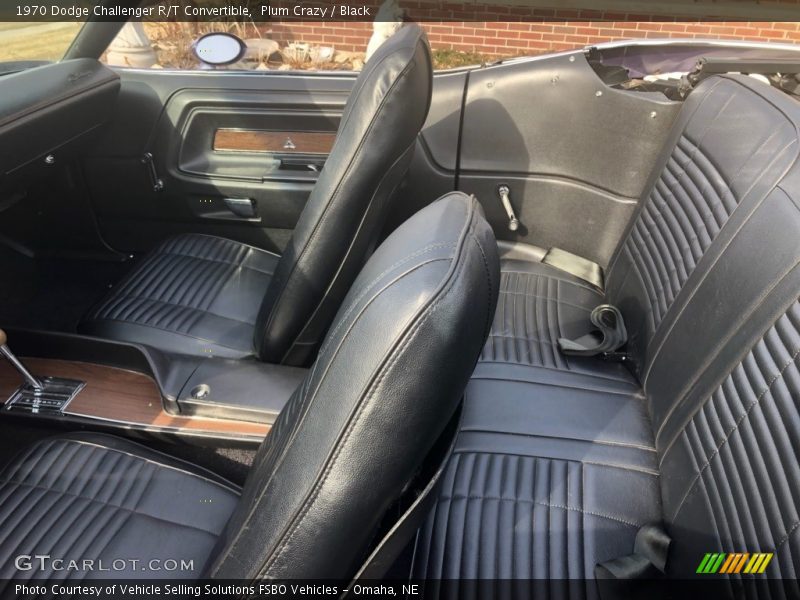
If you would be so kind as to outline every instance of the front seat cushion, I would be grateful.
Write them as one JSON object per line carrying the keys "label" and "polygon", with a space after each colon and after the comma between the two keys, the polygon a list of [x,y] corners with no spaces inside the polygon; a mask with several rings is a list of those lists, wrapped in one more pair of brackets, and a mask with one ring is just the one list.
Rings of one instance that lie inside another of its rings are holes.
{"label": "front seat cushion", "polygon": [[[37,579],[83,576],[90,578],[104,576],[102,571],[76,571],[68,569],[68,560],[102,560],[104,567],[113,568],[115,578],[163,577],[198,578],[217,540],[239,499],[239,490],[227,481],[198,467],[120,438],[99,434],[77,434],[43,440],[19,455],[0,473],[0,520],[3,524],[0,555],[7,557],[49,555],[50,559],[43,565],[36,560],[24,575]],[[0,567],[0,580],[19,576],[14,560],[5,560]],[[178,569],[172,570],[171,560],[177,561]],[[170,569],[159,574],[154,569]],[[63,563],[52,563],[63,558]]]}
{"label": "front seat cushion", "polygon": [[253,353],[254,330],[259,308],[279,259],[277,255],[239,242],[206,235],[188,234],[169,239],[145,258],[121,284],[98,306],[90,313],[79,329],[84,333],[148,345],[170,352],[213,355],[230,358],[241,358]]}

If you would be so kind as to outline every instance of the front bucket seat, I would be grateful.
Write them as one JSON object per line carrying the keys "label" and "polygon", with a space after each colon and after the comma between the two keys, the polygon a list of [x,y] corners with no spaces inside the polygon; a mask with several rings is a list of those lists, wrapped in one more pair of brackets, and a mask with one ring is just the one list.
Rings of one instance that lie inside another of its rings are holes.
{"label": "front bucket seat", "polygon": [[169,352],[239,358],[254,354],[264,361],[302,366],[311,361],[344,295],[375,244],[395,190],[407,171],[419,132],[427,116],[431,98],[432,68],[430,49],[424,32],[418,25],[408,24],[387,40],[370,59],[358,77],[345,108],[334,145],[282,257],[245,244],[213,236],[189,234],[169,239],[144,259],[78,326],[82,333],[152,346]]}
{"label": "front bucket seat", "polygon": [[[476,200],[455,191],[421,211],[392,234],[364,267],[346,298],[305,381],[298,388],[258,452],[242,491],[212,475],[119,438],[92,433],[49,438],[24,451],[0,474],[0,577],[8,586],[10,577],[45,579],[70,576],[69,572],[52,570],[53,562],[34,562],[33,569],[20,574],[13,558],[19,555],[65,559],[106,561],[121,557],[147,565],[154,561],[191,561],[195,570],[159,572],[170,577],[212,577],[232,580],[349,578],[366,556],[382,518],[412,480],[455,413],[489,330],[498,297],[499,262],[495,240]],[[106,576],[123,578],[143,575],[133,569],[107,572]]]}

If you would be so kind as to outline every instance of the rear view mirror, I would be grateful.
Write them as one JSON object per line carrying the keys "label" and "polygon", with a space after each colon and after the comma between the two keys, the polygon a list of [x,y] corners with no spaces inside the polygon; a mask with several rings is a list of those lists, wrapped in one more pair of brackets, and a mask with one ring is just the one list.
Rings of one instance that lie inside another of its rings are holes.
{"label": "rear view mirror", "polygon": [[244,42],[233,34],[220,32],[213,32],[204,35],[197,39],[193,45],[193,51],[196,57],[202,62],[208,65],[215,66],[220,66],[229,65],[238,61],[243,57],[246,51],[246,46]]}

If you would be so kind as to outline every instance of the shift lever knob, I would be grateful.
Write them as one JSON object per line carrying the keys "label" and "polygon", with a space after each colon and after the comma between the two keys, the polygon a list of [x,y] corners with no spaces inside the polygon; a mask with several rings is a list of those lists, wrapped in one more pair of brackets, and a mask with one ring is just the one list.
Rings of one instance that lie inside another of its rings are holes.
{"label": "shift lever knob", "polygon": [[10,348],[6,345],[7,341],[7,334],[0,328],[0,353],[8,359],[9,361],[23,377],[28,384],[35,390],[42,390],[44,387],[40,380],[31,374],[20,360],[11,352]]}

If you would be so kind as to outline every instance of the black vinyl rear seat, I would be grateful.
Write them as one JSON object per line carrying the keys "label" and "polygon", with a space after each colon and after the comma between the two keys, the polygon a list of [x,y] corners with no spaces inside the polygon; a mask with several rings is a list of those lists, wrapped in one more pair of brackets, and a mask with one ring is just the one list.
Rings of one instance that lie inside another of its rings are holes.
{"label": "black vinyl rear seat", "polygon": [[[731,575],[747,597],[785,596],[766,577],[797,578],[800,567],[800,237],[800,169],[798,165],[800,105],[789,96],[744,76],[723,76],[707,79],[687,99],[652,179],[651,186],[607,273],[605,296],[570,275],[541,263],[522,260],[503,261],[500,299],[492,331],[466,393],[462,427],[435,507],[418,537],[413,576],[435,579],[532,578],[593,579],[596,564],[632,553],[637,530],[649,523],[661,524],[672,539],[666,574],[678,578],[692,577],[706,552],[775,552],[764,575]],[[628,349],[636,375],[619,363],[560,355],[556,345],[558,337],[576,338],[588,331],[590,309],[605,301],[621,309],[629,332]],[[598,589],[588,582],[568,585],[567,596],[594,597]]]}

